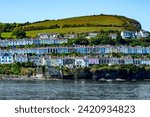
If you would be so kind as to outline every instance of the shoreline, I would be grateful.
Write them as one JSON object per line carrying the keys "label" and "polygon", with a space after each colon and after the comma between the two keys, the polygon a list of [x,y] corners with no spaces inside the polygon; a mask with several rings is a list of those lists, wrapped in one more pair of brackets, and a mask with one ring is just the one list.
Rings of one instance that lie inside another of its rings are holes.
{"label": "shoreline", "polygon": [[55,80],[62,80],[64,79],[59,79],[54,77],[52,78],[47,79],[42,76],[41,77],[33,76],[29,77],[27,76],[23,76],[19,75],[21,76],[17,75],[0,75],[0,81],[48,81],[52,80],[50,81]]}
{"label": "shoreline", "polygon": [[89,81],[88,80],[100,82],[129,82],[144,81],[150,81],[150,79],[145,79],[147,78],[144,79],[143,77],[143,80],[135,80],[137,79],[128,80],[119,78],[113,79],[109,79],[103,78],[96,80],[98,79],[71,79],[73,78],[68,79],[64,79],[60,78],[61,79],[55,78],[51,78],[47,79],[42,77],[30,76],[32,77],[22,76],[8,75],[0,75],[0,81],[59,81],[64,80],[62,81],[69,80],[75,80],[73,81],[78,80],[83,80],[87,81],[85,80]]}
{"label": "shoreline", "polygon": [[0,80],[17,80],[15,81],[24,80],[42,80],[42,78],[40,78],[33,76],[29,77],[27,76],[23,76],[19,75],[21,76],[17,75],[0,75]]}

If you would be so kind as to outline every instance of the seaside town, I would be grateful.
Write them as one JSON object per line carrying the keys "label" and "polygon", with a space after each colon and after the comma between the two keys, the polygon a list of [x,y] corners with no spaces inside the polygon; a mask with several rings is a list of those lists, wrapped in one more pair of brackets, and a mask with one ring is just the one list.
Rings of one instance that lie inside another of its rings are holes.
{"label": "seaside town", "polygon": [[[61,46],[61,44],[64,44],[69,42],[67,41],[72,39],[77,38],[77,34],[69,34],[63,38],[58,36],[60,35],[58,34],[40,34],[39,33],[38,38],[32,39],[26,39],[4,40],[0,40],[0,47],[4,49],[0,49],[0,64],[10,64],[20,62],[18,63],[28,62],[28,61],[32,62],[37,66],[43,65],[46,66],[55,66],[76,67],[88,67],[89,65],[106,64],[110,65],[117,64],[134,64],[139,65],[141,64],[146,65],[150,65],[150,59],[141,56],[143,55],[150,54],[150,47],[146,47],[136,46],[134,47],[122,45],[116,46],[108,45],[94,46],[96,45],[91,46],[79,45],[65,46]],[[137,38],[137,40],[141,38],[145,38],[149,36],[149,35],[146,31],[142,30],[140,32],[128,31],[122,31],[120,35],[121,35],[122,39],[128,39]],[[84,38],[88,39],[96,37],[99,33],[88,33],[88,35]],[[110,39],[116,39],[118,35],[116,34],[110,34],[108,35],[112,38]],[[115,57],[112,55],[116,53],[117,54],[122,54],[125,56]],[[133,54],[142,55],[138,58],[134,58],[130,55],[135,55]],[[55,45],[57,46],[40,47],[40,45]],[[22,48],[20,47],[25,46],[27,45],[31,45],[31,47],[29,48]],[[60,54],[66,54],[66,56],[57,56]],[[71,52],[72,53],[80,54],[75,56],[72,54],[71,56]],[[36,45],[33,49],[32,45]]]}
{"label": "seaside town", "polygon": [[[149,58],[150,50],[150,46],[142,46],[138,45],[134,46],[122,44],[116,45],[116,43],[114,46],[112,42],[117,40],[118,38],[122,40],[132,40],[149,39],[149,31],[139,30],[141,31],[123,31],[119,33],[92,32],[84,34],[64,34],[50,33],[52,34],[44,33],[38,34],[36,38],[11,39],[0,39],[0,64],[5,66],[1,66],[1,74],[3,74],[0,79],[8,79],[12,79],[12,74],[17,75],[24,75],[30,78],[31,77],[38,79],[42,78],[46,79],[53,78],[66,78],[72,79],[72,77],[82,78],[87,78],[87,74],[89,75],[88,78],[99,79],[107,77],[113,79],[113,75],[115,78],[120,77],[120,67],[116,69],[118,76],[114,75],[115,74],[112,70],[102,73],[98,73],[106,75],[98,77],[98,75],[95,75],[98,70],[95,66],[99,66],[102,65],[105,69],[109,69],[115,65],[119,66],[123,65],[130,65],[125,69],[128,70],[128,67],[132,68],[131,70],[133,73],[135,69],[134,67],[138,67],[136,72],[143,72],[142,74],[146,74],[138,66],[144,65],[143,66],[150,66],[150,56]],[[98,42],[99,38],[111,40],[105,44],[99,44]],[[127,72],[128,78],[132,77],[136,78],[137,77]],[[79,72],[80,76],[76,76],[74,75]],[[96,38],[95,42],[90,42],[92,41]],[[89,67],[91,70],[85,70]],[[19,76],[19,77],[24,79],[24,77]],[[91,72],[94,67],[95,70]],[[105,67],[106,64],[109,67]],[[10,68],[5,68],[6,66]],[[12,70],[12,65],[14,65]],[[131,65],[135,65],[132,67]],[[77,71],[73,70],[79,70]],[[122,77],[125,78],[125,76]]]}

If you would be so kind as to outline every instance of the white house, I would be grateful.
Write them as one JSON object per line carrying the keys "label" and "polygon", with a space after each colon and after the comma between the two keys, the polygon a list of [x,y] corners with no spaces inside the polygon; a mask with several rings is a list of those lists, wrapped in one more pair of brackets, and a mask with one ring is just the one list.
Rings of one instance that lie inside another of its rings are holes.
{"label": "white house", "polygon": [[10,64],[14,63],[13,55],[9,53],[6,53],[2,54],[1,52],[0,57],[0,64]]}
{"label": "white house", "polygon": [[66,39],[55,39],[54,42],[54,44],[58,44],[67,43],[69,41]]}
{"label": "white house", "polygon": [[38,34],[39,38],[43,39],[52,38],[58,38],[58,34],[53,33],[55,34],[51,33],[53,34],[46,34],[42,33],[44,34]]}
{"label": "white house", "polygon": [[64,38],[69,39],[77,38],[78,37],[77,34],[66,34],[64,37]]}
{"label": "white house", "polygon": [[88,36],[84,37],[88,39],[96,37],[99,33],[88,33]]}
{"label": "white house", "polygon": [[144,30],[139,30],[141,31],[137,32],[136,33],[137,38],[145,38],[149,36],[149,33],[148,32]]}
{"label": "white house", "polygon": [[140,65],[141,63],[141,59],[135,58],[134,60],[133,58],[133,63],[136,65]]}
{"label": "white house", "polygon": [[43,57],[41,59],[41,65],[45,66],[49,66],[53,67],[60,66],[58,67],[63,66],[63,59],[59,58]]}
{"label": "white house", "polygon": [[122,31],[121,33],[121,37],[124,39],[129,38],[136,38],[136,32],[132,31]]}
{"label": "white house", "polygon": [[119,64],[119,58],[111,57],[113,58],[109,58],[109,65]]}
{"label": "white house", "polygon": [[150,65],[150,60],[148,59],[142,59],[141,62],[141,64],[146,65]]}
{"label": "white house", "polygon": [[133,58],[129,57],[125,57],[124,60],[124,64],[133,64],[134,62],[133,63]]}
{"label": "white house", "polygon": [[117,38],[117,34],[113,33],[115,34],[111,34],[107,35],[112,38],[110,39],[116,39]]}
{"label": "white house", "polygon": [[88,59],[84,58],[75,58],[75,67],[88,67],[89,65]]}

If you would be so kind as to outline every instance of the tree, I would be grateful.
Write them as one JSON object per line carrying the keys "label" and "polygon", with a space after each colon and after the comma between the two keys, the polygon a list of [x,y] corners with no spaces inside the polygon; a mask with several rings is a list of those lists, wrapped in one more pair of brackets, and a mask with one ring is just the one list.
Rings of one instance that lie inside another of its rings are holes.
{"label": "tree", "polygon": [[64,38],[64,35],[65,34],[61,33],[58,35],[62,38]]}
{"label": "tree", "polygon": [[32,62],[28,62],[30,61],[21,63],[21,66],[26,67],[34,67],[36,65]]}
{"label": "tree", "polygon": [[72,44],[79,45],[88,45],[89,43],[89,41],[87,39],[83,38],[77,38],[73,39],[69,39],[68,41],[68,45],[74,45]]}
{"label": "tree", "polygon": [[20,28],[17,28],[12,31],[12,36],[16,36],[14,37],[19,38],[21,39],[26,37],[26,32]]}
{"label": "tree", "polygon": [[1,32],[0,34],[0,39],[2,39]]}
{"label": "tree", "polygon": [[116,44],[119,45],[126,45],[127,44],[126,40],[125,40],[121,38],[117,38],[116,40]]}
{"label": "tree", "polygon": [[0,23],[0,33],[3,32],[3,24]]}
{"label": "tree", "polygon": [[17,75],[21,73],[21,69],[20,71],[21,66],[20,63],[14,63],[16,64],[11,64],[11,70],[10,68],[11,74],[13,74]]}
{"label": "tree", "polygon": [[5,32],[10,32],[12,28],[10,24],[7,23],[3,25],[2,31]]}
{"label": "tree", "polygon": [[90,44],[93,45],[97,45],[101,44],[102,39],[98,38],[91,38],[90,40]]}
{"label": "tree", "polygon": [[75,38],[75,43],[73,44],[82,45],[88,45],[89,43],[89,41],[87,39],[83,38],[77,38],[76,40]]}
{"label": "tree", "polygon": [[115,41],[116,41],[116,45],[126,45],[127,43],[127,42],[124,38],[123,40],[121,36],[118,31],[117,36],[117,37]]}
{"label": "tree", "polygon": [[107,34],[101,34],[96,37],[97,38],[100,40],[101,40],[101,44],[105,45],[109,44],[110,45],[115,45],[114,39],[113,41]]}

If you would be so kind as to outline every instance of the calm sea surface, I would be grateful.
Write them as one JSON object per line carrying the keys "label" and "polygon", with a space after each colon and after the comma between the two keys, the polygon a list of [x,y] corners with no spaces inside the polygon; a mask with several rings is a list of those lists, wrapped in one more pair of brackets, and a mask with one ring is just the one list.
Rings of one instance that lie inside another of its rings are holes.
{"label": "calm sea surface", "polygon": [[22,99],[33,100],[37,99],[44,100],[59,100],[57,99],[64,100],[77,100],[88,99],[92,100],[119,99],[146,99],[150,99],[150,81],[140,82],[107,82],[87,81],[83,80],[75,81],[64,81],[60,80],[58,81],[0,81],[0,99],[3,100],[10,100],[15,99],[24,100]]}

